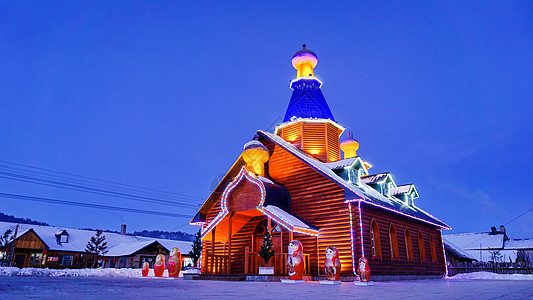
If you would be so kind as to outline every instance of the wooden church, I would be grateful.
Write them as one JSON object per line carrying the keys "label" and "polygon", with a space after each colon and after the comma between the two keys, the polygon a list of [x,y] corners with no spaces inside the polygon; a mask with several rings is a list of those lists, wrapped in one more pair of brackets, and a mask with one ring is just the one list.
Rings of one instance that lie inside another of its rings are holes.
{"label": "wooden church", "polygon": [[263,240],[265,230],[271,232],[275,253],[269,264],[274,267],[277,275],[286,275],[287,245],[295,238],[304,246],[305,275],[324,276],[324,251],[329,246],[335,246],[339,251],[342,277],[355,275],[357,259],[367,257],[373,278],[394,279],[444,276],[446,269],[441,230],[450,227],[415,204],[418,194],[413,184],[397,185],[389,173],[371,174],[371,165],[356,154],[360,144],[350,136],[340,143],[340,136],[346,129],[336,122],[321,91],[322,82],[313,76],[318,56],[305,46],[292,57],[292,65],[297,69],[297,77],[289,84],[293,92],[283,122],[276,127],[274,133],[258,130],[253,140],[245,144],[243,152],[199,210],[191,223],[202,227],[203,252],[201,260],[202,274],[256,274],[264,263],[257,253]]}

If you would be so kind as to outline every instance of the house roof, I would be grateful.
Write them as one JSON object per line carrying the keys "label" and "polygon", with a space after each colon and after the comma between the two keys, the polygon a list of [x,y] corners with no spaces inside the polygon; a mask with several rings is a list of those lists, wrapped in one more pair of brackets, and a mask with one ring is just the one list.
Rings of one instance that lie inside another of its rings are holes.
{"label": "house roof", "polygon": [[258,134],[268,139],[293,155],[326,177],[345,189],[345,191],[354,194],[354,199],[357,198],[366,203],[394,211],[400,214],[426,222],[442,228],[451,229],[448,225],[418,207],[407,205],[403,202],[397,199],[385,197],[369,186],[363,183],[358,187],[344,180],[334,172],[331,169],[327,164],[318,160],[299,149],[275,134],[259,130]]}
{"label": "house roof", "polygon": [[383,173],[373,174],[361,177],[361,181],[366,184],[375,184],[380,183],[388,178],[392,181],[392,178],[390,178],[390,173],[386,172]]}
{"label": "house roof", "polygon": [[413,198],[418,198],[419,196],[414,185],[415,184],[407,184],[405,185],[398,186],[396,187],[391,189],[391,195],[395,196],[399,195],[403,195],[413,193],[415,194]]}
{"label": "house roof", "polygon": [[483,232],[481,233],[472,233],[450,234],[442,235],[445,242],[451,243],[465,250],[479,250],[500,249],[504,249],[504,234],[491,234],[487,232]]}
{"label": "house roof", "polygon": [[445,249],[446,250],[452,253],[457,257],[469,260],[477,260],[477,259],[465,251],[461,248],[450,242],[446,240],[443,240]]}
{"label": "house roof", "polygon": [[[84,252],[88,241],[95,235],[96,231],[67,228],[26,224],[19,224],[19,228],[17,238],[27,233],[28,231],[33,230],[41,240],[45,243],[49,250],[56,251],[61,251]],[[174,247],[178,247],[182,253],[188,253],[192,248],[192,242],[150,238],[138,236],[118,234],[119,233],[104,232],[109,252],[104,256],[123,256],[132,254],[140,250],[153,243],[158,242],[169,251]],[[12,229],[14,233],[17,223],[0,222],[0,233],[4,233],[8,229]],[[58,243],[56,235],[61,232],[66,231],[68,235],[68,242],[64,243]]]}
{"label": "house roof", "polygon": [[291,82],[291,87],[293,91],[283,122],[288,122],[295,118],[326,119],[335,120],[322,92],[320,88],[321,83],[318,79],[302,77]]}
{"label": "house roof", "polygon": [[505,249],[514,250],[533,250],[533,239],[510,239],[505,242]]}

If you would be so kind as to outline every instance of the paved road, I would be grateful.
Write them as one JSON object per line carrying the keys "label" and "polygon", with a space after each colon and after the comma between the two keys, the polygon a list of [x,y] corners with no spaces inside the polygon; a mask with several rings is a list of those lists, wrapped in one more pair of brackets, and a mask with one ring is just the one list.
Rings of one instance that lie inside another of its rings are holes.
{"label": "paved road", "polygon": [[452,280],[431,280],[392,282],[377,282],[374,286],[366,287],[357,287],[350,283],[344,283],[339,286],[321,285],[316,282],[310,282],[303,284],[285,284],[273,282],[264,283],[256,282],[185,281],[181,279],[108,278],[88,277],[90,278],[68,277],[0,277],[0,299],[153,299],[157,298],[178,299],[290,299],[294,300],[305,299],[347,299],[351,298],[370,299],[475,299],[533,299],[533,281],[499,281],[477,280],[466,281]]}

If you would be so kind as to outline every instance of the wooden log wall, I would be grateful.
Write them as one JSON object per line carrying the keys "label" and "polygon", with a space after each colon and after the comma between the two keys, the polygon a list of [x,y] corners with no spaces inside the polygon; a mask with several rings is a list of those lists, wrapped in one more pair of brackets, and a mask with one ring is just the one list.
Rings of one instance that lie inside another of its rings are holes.
{"label": "wooden log wall", "polygon": [[[312,168],[278,146],[266,139],[261,139],[262,143],[267,146],[272,154],[268,164],[269,175],[276,182],[286,187],[291,195],[291,213],[310,224],[320,229],[318,242],[316,237],[294,234],[294,239],[299,238],[303,245],[305,253],[311,254],[311,275],[323,274],[324,253],[327,246],[335,246],[339,251],[342,267],[341,272],[347,275],[352,274],[349,212],[348,214],[348,206],[344,201],[344,190],[332,181],[324,177]],[[283,244],[287,246],[290,241],[288,235],[283,235]]]}
{"label": "wooden log wall", "polygon": [[[372,274],[379,275],[441,275],[445,273],[445,260],[442,248],[442,237],[439,228],[410,218],[404,217],[382,209],[363,203],[361,205],[363,225],[363,234],[365,257],[368,258]],[[372,257],[371,238],[371,232],[370,228],[372,219],[376,220],[379,230],[381,249],[382,255],[380,259]],[[399,254],[399,260],[391,260],[391,251],[389,233],[390,224],[393,224],[396,231]],[[406,249],[405,229],[408,228],[411,236],[414,260],[408,260]],[[424,240],[424,246],[426,255],[426,259],[421,258],[418,240],[418,233],[420,232]],[[431,258],[430,241],[430,235],[432,235],[436,252],[437,261],[433,262]],[[357,257],[361,256],[360,244],[358,242],[357,251]],[[357,210],[354,210],[354,220],[358,220]],[[356,230],[359,230],[358,222],[354,222],[356,226]]]}
{"label": "wooden log wall", "polygon": [[328,157],[328,161],[337,161],[341,159],[339,138],[341,133],[342,133],[340,129],[331,124],[326,123],[326,127],[327,147]]}

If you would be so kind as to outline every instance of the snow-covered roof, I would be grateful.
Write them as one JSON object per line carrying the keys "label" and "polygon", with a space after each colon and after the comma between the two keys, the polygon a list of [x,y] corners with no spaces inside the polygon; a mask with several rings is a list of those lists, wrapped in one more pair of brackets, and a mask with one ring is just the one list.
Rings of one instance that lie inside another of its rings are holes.
{"label": "snow-covered roof", "polygon": [[366,184],[373,184],[381,182],[381,181],[386,179],[389,174],[390,173],[384,173],[374,174],[361,177],[361,181]]}
{"label": "snow-covered roof", "polygon": [[297,217],[291,214],[276,206],[270,205],[269,205],[265,207],[265,209],[271,212],[280,217],[294,226],[306,229],[309,229],[316,230],[316,228],[308,224]]}
{"label": "snow-covered roof", "polygon": [[443,240],[445,249],[453,253],[457,256],[461,258],[472,260],[478,260],[461,248],[450,242],[446,240]]}
{"label": "snow-covered roof", "polygon": [[[47,245],[48,250],[61,251],[84,252],[88,241],[95,235],[96,231],[75,229],[70,228],[46,226],[26,224],[19,224],[19,228],[17,238],[32,230],[36,233],[39,238]],[[178,241],[129,235],[125,235],[117,233],[104,232],[109,252],[105,256],[121,256],[130,255],[138,251],[155,242],[159,243],[169,251],[174,247],[178,247],[183,254],[188,253],[192,248],[192,242],[184,241]],[[0,222],[0,234],[2,234],[8,229],[15,231],[16,223]],[[56,235],[64,231],[68,232],[68,242],[64,243],[58,243]]]}
{"label": "snow-covered roof", "polygon": [[504,234],[491,234],[487,232],[485,233],[471,233],[453,234],[449,234],[443,235],[444,241],[456,245],[462,249],[467,250],[479,250],[500,249],[504,249]]}
{"label": "snow-covered roof", "polygon": [[504,247],[505,249],[514,250],[533,250],[533,239],[510,239],[505,242],[505,246]]}
{"label": "snow-covered roof", "polygon": [[405,194],[409,193],[414,186],[411,184],[407,184],[409,185],[401,185],[391,189],[391,195],[396,195]]}
{"label": "snow-covered roof", "polygon": [[336,161],[332,162],[325,163],[327,167],[328,167],[332,170],[336,170],[344,168],[353,164],[356,159],[357,161],[358,157],[351,157],[353,158],[349,158]]}
{"label": "snow-covered roof", "polygon": [[394,211],[400,214],[427,222],[439,227],[450,229],[448,225],[421,209],[415,206],[407,205],[402,201],[393,197],[389,198],[382,195],[371,187],[362,182],[358,187],[344,180],[338,175],[332,171],[329,165],[318,160],[284,140],[280,136],[267,132],[259,130],[258,133],[262,135],[289,152],[304,162],[317,171],[352,193],[362,201],[366,203]]}

